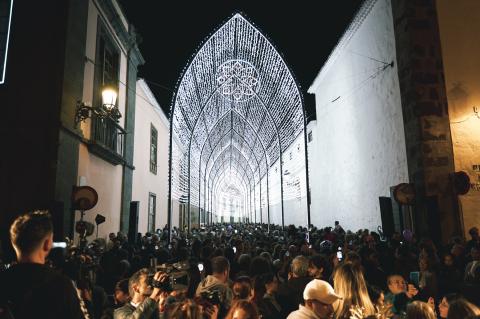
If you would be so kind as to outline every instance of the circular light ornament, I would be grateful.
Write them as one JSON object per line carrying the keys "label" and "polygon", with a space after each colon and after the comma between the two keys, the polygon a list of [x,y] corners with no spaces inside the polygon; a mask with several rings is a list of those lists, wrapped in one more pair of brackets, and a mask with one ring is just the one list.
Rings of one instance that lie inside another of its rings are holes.
{"label": "circular light ornament", "polygon": [[259,74],[256,68],[250,63],[243,60],[233,59],[225,62],[220,66],[216,74],[216,78],[217,84],[221,86],[220,93],[225,96],[228,100],[236,102],[243,102],[248,100],[258,92],[260,85]]}

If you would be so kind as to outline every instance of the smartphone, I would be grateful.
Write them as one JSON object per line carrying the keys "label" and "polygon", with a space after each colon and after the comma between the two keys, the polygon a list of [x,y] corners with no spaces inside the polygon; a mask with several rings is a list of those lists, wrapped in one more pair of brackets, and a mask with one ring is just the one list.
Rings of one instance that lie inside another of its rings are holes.
{"label": "smartphone", "polygon": [[203,263],[199,263],[198,266],[198,268],[199,272],[203,272],[204,268],[204,267]]}
{"label": "smartphone", "polygon": [[342,261],[343,257],[342,248],[340,247],[338,247],[337,253],[336,255],[338,260],[341,261]]}
{"label": "smartphone", "polygon": [[290,255],[288,250],[287,252],[286,250],[285,256],[289,257],[288,256]]}
{"label": "smartphone", "polygon": [[235,234],[239,233],[238,232],[237,228],[236,230],[235,228]]}
{"label": "smartphone", "polygon": [[410,272],[409,277],[411,283],[417,287],[419,287],[419,277],[420,275],[418,271],[414,271],[416,272]]}
{"label": "smartphone", "polygon": [[52,248],[65,248],[67,247],[67,243],[65,242],[53,242],[53,244]]}
{"label": "smartphone", "polygon": [[233,250],[235,254],[237,251],[236,247],[234,245]]}

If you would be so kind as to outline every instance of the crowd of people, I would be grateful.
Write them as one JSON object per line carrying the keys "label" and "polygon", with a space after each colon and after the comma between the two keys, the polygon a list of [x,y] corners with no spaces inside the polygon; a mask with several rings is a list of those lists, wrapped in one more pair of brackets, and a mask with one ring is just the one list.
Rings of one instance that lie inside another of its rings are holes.
{"label": "crowd of people", "polygon": [[111,234],[108,240],[98,239],[76,246],[69,242],[63,247],[54,247],[52,222],[48,212],[37,211],[18,217],[10,228],[11,242],[17,257],[15,262],[3,261],[0,273],[0,318],[93,318],[97,319],[156,318],[209,318],[249,319],[264,318],[312,319],[335,318],[341,319],[380,318],[446,318],[450,319],[480,318],[480,240],[478,228],[474,227],[469,232],[471,238],[453,237],[447,244],[441,245],[427,238],[418,238],[411,232],[395,233],[387,238],[381,231],[360,230],[356,232],[345,231],[338,221],[333,227],[309,228],[289,226],[284,229],[279,226],[259,224],[216,224],[186,231],[173,228],[170,242],[167,228],[138,236],[134,242],[129,242],[123,233]]}

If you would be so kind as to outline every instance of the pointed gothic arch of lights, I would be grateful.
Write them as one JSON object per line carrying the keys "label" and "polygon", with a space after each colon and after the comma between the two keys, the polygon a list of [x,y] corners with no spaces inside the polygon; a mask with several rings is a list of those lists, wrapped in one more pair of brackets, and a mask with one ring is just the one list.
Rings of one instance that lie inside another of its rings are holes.
{"label": "pointed gothic arch of lights", "polygon": [[168,223],[169,227],[178,226],[189,231],[192,227],[221,222],[259,223],[285,225],[291,224],[306,226],[310,223],[308,184],[308,167],[306,145],[306,121],[302,95],[294,77],[281,55],[265,35],[241,14],[236,13],[205,40],[182,73],[175,91],[170,114],[170,137]]}

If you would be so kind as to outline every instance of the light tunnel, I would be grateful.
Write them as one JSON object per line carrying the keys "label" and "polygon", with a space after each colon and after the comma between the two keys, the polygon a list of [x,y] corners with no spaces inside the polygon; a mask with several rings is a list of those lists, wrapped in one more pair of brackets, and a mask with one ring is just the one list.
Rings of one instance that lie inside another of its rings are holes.
{"label": "light tunnel", "polygon": [[296,80],[282,57],[265,35],[242,15],[237,13],[210,35],[194,55],[183,72],[176,87],[170,114],[170,124],[168,225],[188,230],[194,227],[221,222],[261,223],[282,225],[293,224],[307,226],[310,222],[306,136],[306,123],[303,99]]}

